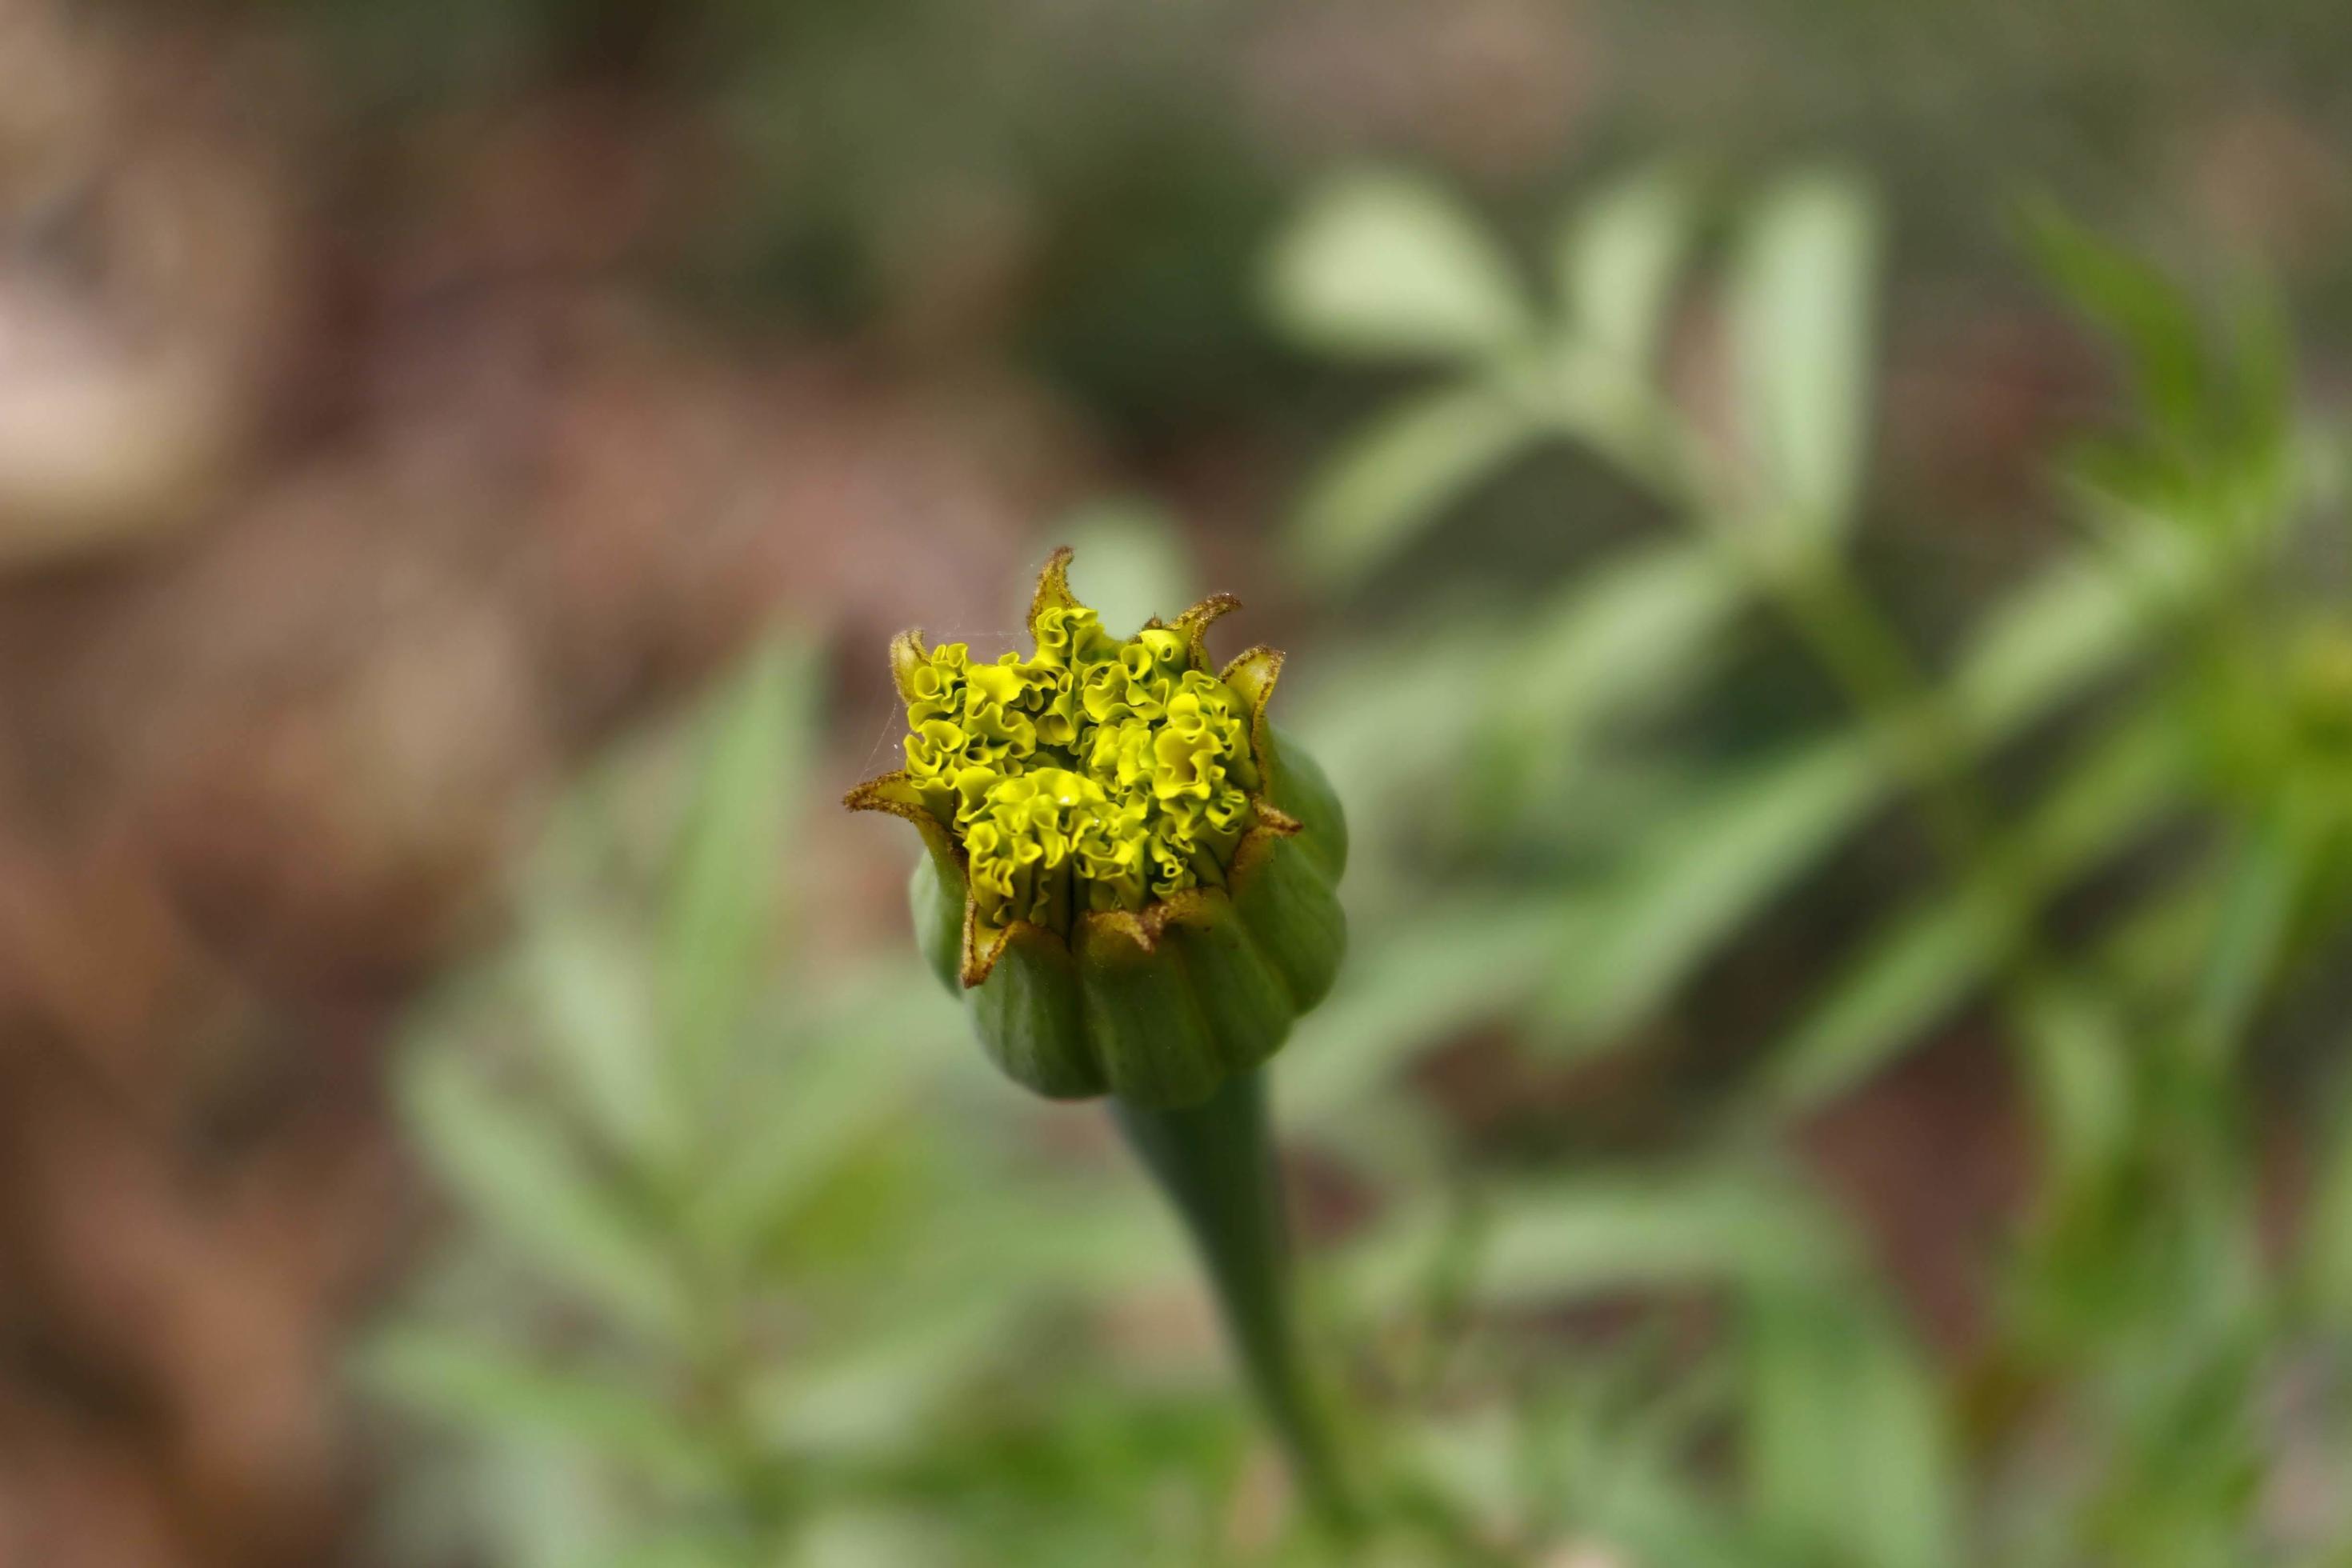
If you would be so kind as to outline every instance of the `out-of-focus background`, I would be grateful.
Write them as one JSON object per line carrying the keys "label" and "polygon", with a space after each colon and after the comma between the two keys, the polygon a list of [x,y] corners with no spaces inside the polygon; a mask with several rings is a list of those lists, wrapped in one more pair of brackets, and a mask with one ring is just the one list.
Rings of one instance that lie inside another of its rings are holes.
{"label": "out-of-focus background", "polygon": [[[2352,1559],[2351,629],[2342,408],[2352,289],[2352,40],[2333,1],[1832,0],[0,0],[0,1563],[16,1566],[1455,1563],[1574,1568],[2339,1565]],[[896,746],[883,644],[900,626],[1009,647],[1038,561],[1071,542],[1078,590],[1116,623],[1237,590],[1236,638],[1290,650],[1279,710],[1334,776],[1355,826],[1349,970],[1275,1067],[1315,1364],[1347,1432],[1372,1528],[1339,1552],[1303,1531],[1172,1227],[1090,1109],[1037,1105],[992,1075],[912,955],[901,891],[912,836],[833,803]]]}

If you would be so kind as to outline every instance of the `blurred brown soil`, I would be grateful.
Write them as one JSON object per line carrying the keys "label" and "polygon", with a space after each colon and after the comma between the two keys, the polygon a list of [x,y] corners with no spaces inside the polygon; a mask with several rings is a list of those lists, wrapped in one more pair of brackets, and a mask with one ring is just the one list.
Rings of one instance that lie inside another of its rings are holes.
{"label": "blurred brown soil", "polygon": [[[353,1316],[383,1285],[409,1221],[410,1178],[383,1119],[376,1062],[397,1005],[441,964],[495,931],[502,871],[565,768],[627,718],[686,689],[778,616],[876,647],[908,601],[987,614],[1034,516],[1072,482],[1067,440],[1022,387],[979,385],[949,396],[791,342],[710,342],[635,280],[633,263],[663,216],[649,191],[692,184],[691,150],[607,95],[519,104],[498,124],[418,130],[419,156],[289,154],[312,83],[255,39],[86,28],[41,0],[0,0],[0,1563],[59,1568],[342,1561],[357,1478],[334,1368]],[[433,157],[436,132],[476,151],[461,163]]]}

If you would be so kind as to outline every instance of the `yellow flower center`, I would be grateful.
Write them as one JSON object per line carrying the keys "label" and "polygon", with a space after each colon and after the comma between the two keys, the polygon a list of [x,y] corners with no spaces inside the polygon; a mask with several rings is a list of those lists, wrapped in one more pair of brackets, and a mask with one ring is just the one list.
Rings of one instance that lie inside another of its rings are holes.
{"label": "yellow flower center", "polygon": [[1063,931],[1078,911],[1136,910],[1186,888],[1221,884],[1235,847],[1254,820],[1249,794],[1258,784],[1245,703],[1211,671],[1192,668],[1185,637],[1167,628],[1150,627],[1122,642],[1106,633],[1090,608],[1049,606],[1036,615],[1034,657],[1007,653],[992,663],[976,663],[961,642],[933,648],[901,679],[908,706],[907,770],[929,810],[961,843],[981,921],[997,929],[1020,920]]}

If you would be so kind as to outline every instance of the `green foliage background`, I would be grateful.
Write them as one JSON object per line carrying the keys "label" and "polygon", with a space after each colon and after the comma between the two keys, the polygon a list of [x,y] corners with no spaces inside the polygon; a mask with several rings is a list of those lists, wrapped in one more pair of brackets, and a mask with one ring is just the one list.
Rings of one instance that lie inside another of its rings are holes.
{"label": "green foliage background", "polygon": [[[1356,830],[1349,971],[1275,1067],[1278,1115],[1308,1184],[1345,1194],[1305,1258],[1311,1336],[1375,1514],[1372,1541],[1339,1559],[1293,1519],[1264,1440],[1232,1392],[1174,1229],[1087,1110],[1035,1107],[991,1076],[910,949],[842,958],[795,876],[795,843],[818,823],[829,677],[817,641],[784,632],[695,712],[581,781],[524,883],[515,940],[420,1014],[401,1072],[405,1115],[463,1223],[358,1367],[414,1448],[383,1521],[394,1554],[533,1564],[1420,1563],[2188,1568],[2351,1562],[2352,1140],[2340,1055],[2352,850],[2352,650],[2340,420],[2297,366],[2285,297],[2252,268],[2212,267],[2191,288],[2064,215],[2129,187],[2052,180],[2065,202],[1947,204],[1969,247],[2008,247],[2100,336],[2124,389],[2048,456],[2054,537],[1966,593],[1918,582],[1879,483],[1888,258],[1947,237],[1874,167],[1626,160],[1577,177],[1564,211],[1496,230],[1451,179],[1390,159],[1285,182],[1261,160],[1176,181],[1214,213],[1190,282],[1125,282],[1154,230],[1090,271],[1119,324],[1093,333],[1084,298],[1023,340],[1147,443],[1191,418],[1295,419],[1226,384],[1256,368],[1338,408],[1265,559],[1309,626],[1278,700],[1342,791]],[[1982,1321],[1957,1343],[1930,1332],[1854,1200],[1805,1154],[1806,1128],[1939,1040],[2019,1106],[2021,1193],[1970,1272]],[[2007,148],[2147,103],[2098,87],[2125,47],[2195,52],[2202,12],[2159,9],[2134,46],[2001,5],[1970,26],[1979,62],[2031,58],[2055,81]],[[1115,622],[1191,599],[1189,538],[1149,506],[1075,517],[1078,587]],[[826,160],[842,188],[729,263],[863,244],[856,205],[898,189]],[[761,25],[844,35],[750,58],[728,89],[922,36],[781,12]],[[1506,1114],[1465,1118],[1442,1090],[1467,1072],[1505,1083]],[[1927,45],[1853,18],[1855,58]],[[1759,87],[1739,108],[1780,142],[1794,111]],[[1834,7],[1783,5],[1765,58]],[[1172,387],[1121,380],[1181,339]],[[1930,112],[1915,169],[1957,156]],[[1856,89],[1843,124],[1888,111]]]}

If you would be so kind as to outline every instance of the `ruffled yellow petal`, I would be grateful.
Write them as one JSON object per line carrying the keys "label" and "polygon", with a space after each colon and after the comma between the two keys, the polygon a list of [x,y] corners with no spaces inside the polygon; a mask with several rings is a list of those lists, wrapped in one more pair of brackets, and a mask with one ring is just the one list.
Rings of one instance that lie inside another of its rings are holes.
{"label": "ruffled yellow petal", "polygon": [[[1171,626],[1154,620],[1128,639],[1114,638],[1068,589],[1069,552],[1056,551],[1041,574],[1027,619],[1034,651],[975,662],[963,643],[928,647],[918,631],[902,635],[891,646],[892,676],[908,714],[904,772],[853,793],[852,803],[914,816],[963,872],[968,899],[964,968],[967,984],[983,979],[1011,929],[1026,923],[1067,937],[1077,914],[1147,914],[1189,889],[1220,887],[1252,828],[1297,829],[1264,795],[1265,710],[1281,656],[1259,648],[1217,675],[1208,660],[1204,629],[1238,603],[1227,595],[1202,601]],[[1155,921],[1136,927],[1149,941]]]}

